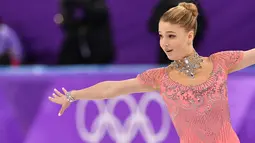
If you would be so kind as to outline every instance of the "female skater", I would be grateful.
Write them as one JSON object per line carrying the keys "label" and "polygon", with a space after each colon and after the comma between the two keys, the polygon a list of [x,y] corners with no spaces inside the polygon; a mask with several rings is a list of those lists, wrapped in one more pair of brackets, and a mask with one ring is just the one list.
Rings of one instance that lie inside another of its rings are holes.
{"label": "female skater", "polygon": [[62,105],[59,115],[60,117],[72,101],[84,99],[103,99],[115,97],[119,95],[143,92],[159,91],[167,106],[170,115],[179,137],[181,143],[240,143],[238,138],[231,125],[228,103],[227,84],[226,85],[228,74],[233,72],[255,64],[255,49],[244,51],[224,51],[213,54],[208,57],[199,56],[194,49],[193,44],[193,40],[196,33],[198,12],[196,6],[191,3],[180,3],[179,5],[168,10],[161,18],[159,24],[160,45],[170,60],[175,60],[169,66],[160,68],[150,69],[140,74],[136,78],[119,81],[105,81],[84,89],[79,90],[75,90],[68,92],[63,88],[63,94],[55,89],[52,97],[48,97],[50,101]]}

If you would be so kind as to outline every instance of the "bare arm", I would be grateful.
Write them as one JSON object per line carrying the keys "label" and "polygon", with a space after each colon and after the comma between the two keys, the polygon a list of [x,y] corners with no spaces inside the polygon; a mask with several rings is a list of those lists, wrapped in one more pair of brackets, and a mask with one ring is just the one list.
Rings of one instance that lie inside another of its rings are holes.
{"label": "bare arm", "polygon": [[104,81],[84,89],[76,90],[69,92],[64,88],[62,88],[63,92],[64,93],[62,93],[56,89],[54,89],[54,93],[50,97],[49,95],[49,100],[54,103],[59,104],[62,106],[60,110],[58,115],[61,116],[64,112],[70,105],[71,102],[77,100],[85,99],[89,100],[106,99],[112,98],[121,95],[143,92],[149,92],[157,90],[159,86],[159,80],[162,74],[164,69],[163,68],[160,68],[156,69],[151,69],[146,71],[141,74],[140,74],[135,78],[125,80],[117,81]]}
{"label": "bare arm", "polygon": [[243,69],[247,67],[255,64],[255,48],[244,52],[243,58],[240,62],[240,63],[230,69],[229,68],[229,73],[230,73]]}
{"label": "bare arm", "polygon": [[147,85],[141,84],[141,83],[137,78],[133,78],[131,79],[124,80],[118,81],[107,81],[101,82],[90,87],[84,89],[72,91],[72,95],[76,100],[85,99],[89,99],[93,100],[98,99],[106,99],[115,97],[121,95],[135,93],[146,92],[150,92],[155,90],[154,88],[146,86]]}

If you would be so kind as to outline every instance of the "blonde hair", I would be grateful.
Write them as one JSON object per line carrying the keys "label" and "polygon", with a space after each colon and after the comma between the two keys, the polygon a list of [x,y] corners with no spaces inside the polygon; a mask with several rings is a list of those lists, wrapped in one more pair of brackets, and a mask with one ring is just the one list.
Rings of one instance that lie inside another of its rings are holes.
{"label": "blonde hair", "polygon": [[177,5],[179,6],[176,6],[170,9],[166,12],[164,13],[160,19],[160,21],[169,22],[172,24],[177,24],[184,28],[187,32],[193,30],[194,32],[194,36],[196,35],[197,29],[197,24],[198,10],[196,5],[192,3],[191,3],[182,2]]}

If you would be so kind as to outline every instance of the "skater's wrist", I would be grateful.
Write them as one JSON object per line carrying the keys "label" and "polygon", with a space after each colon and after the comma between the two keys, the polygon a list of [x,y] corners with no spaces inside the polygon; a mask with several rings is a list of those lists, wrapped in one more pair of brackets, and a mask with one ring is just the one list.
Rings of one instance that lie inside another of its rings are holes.
{"label": "skater's wrist", "polygon": [[72,91],[67,92],[65,96],[66,96],[66,97],[69,102],[73,102],[77,100],[76,93],[77,93],[76,90],[72,90]]}

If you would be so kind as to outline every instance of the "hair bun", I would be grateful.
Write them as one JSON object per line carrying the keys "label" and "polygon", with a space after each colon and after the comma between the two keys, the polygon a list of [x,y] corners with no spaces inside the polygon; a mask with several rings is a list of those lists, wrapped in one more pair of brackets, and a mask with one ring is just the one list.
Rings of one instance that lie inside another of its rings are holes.
{"label": "hair bun", "polygon": [[193,13],[191,14],[196,17],[198,16],[198,10],[196,5],[192,3],[182,2],[178,4],[178,6],[182,6],[183,7]]}

